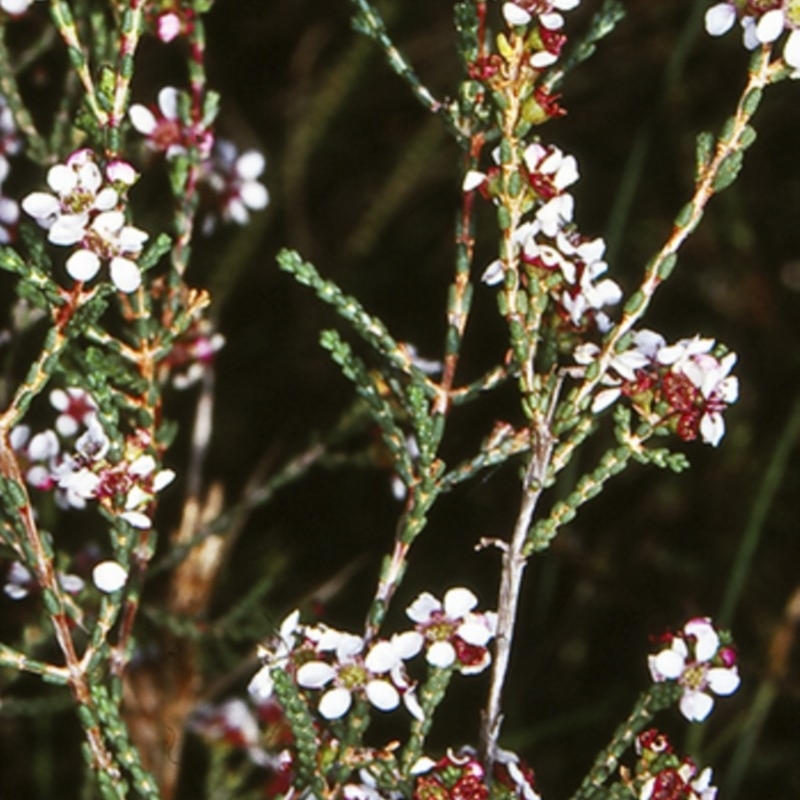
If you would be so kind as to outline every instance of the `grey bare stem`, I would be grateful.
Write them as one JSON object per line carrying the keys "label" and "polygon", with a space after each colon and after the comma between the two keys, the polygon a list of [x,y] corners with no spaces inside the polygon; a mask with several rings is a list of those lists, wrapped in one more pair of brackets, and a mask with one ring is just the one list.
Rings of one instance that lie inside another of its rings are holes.
{"label": "grey bare stem", "polygon": [[523,494],[511,541],[508,547],[503,548],[501,577],[498,601],[498,614],[494,656],[487,704],[482,716],[481,729],[481,753],[488,774],[494,762],[502,723],[502,694],[508,667],[523,575],[528,559],[524,552],[528,533],[538,501],[541,495],[551,458],[554,441],[546,422],[540,421],[534,428],[534,444],[523,487]]}

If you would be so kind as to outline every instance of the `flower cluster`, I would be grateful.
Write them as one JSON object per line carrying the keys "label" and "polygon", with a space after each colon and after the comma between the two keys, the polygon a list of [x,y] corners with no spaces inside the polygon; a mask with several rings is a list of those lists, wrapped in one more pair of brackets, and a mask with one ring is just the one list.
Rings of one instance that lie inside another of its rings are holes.
{"label": "flower cluster", "polygon": [[415,689],[405,672],[404,661],[419,652],[420,642],[412,632],[396,635],[390,640],[378,640],[369,644],[361,637],[322,625],[312,626],[299,625],[299,612],[295,611],[283,621],[278,638],[260,652],[265,664],[249,683],[249,693],[260,703],[271,697],[274,689],[272,670],[276,668],[289,670],[300,688],[319,692],[318,712],[326,719],[338,719],[348,712],[355,697],[364,698],[374,707],[382,711],[396,710],[402,700],[412,716],[421,717],[422,711],[416,698]]}
{"label": "flower cluster", "polygon": [[736,691],[740,683],[735,653],[727,633],[717,631],[709,618],[693,618],[687,622],[678,634],[668,633],[659,638],[659,643],[664,646],[658,653],[649,657],[648,662],[650,672],[654,682],[675,681],[684,689],[679,704],[682,715],[690,721],[703,721],[710,713],[714,704],[714,695],[727,696]]}
{"label": "flower cluster", "polygon": [[[529,207],[535,207],[533,224],[526,231],[529,236],[541,232],[553,238],[563,226],[572,220],[574,208],[574,198],[565,190],[579,179],[578,165],[574,156],[565,154],[555,145],[546,146],[536,142],[527,146],[523,152],[520,176],[527,191],[526,201]],[[496,199],[501,191],[500,153],[497,149],[493,153],[494,163],[486,173],[471,171],[466,174],[463,184],[464,192],[479,189],[486,198]]]}
{"label": "flower cluster", "polygon": [[[527,193],[526,204],[530,208],[532,217],[518,226],[513,232],[512,241],[523,267],[520,277],[522,285],[547,286],[552,300],[558,326],[571,331],[582,332],[595,328],[604,333],[612,323],[604,310],[622,300],[622,290],[616,282],[605,276],[608,266],[604,260],[605,242],[600,238],[590,239],[581,235],[573,226],[574,199],[567,189],[579,179],[577,160],[556,147],[535,142],[526,147],[522,155],[521,173]],[[463,186],[465,191],[479,190],[487,198],[496,198],[501,189],[500,167],[494,165],[485,173],[474,171],[467,173]],[[482,281],[489,285],[500,285],[505,278],[503,261],[497,258],[483,272]]]}
{"label": "flower cluster", "polygon": [[50,403],[59,413],[54,427],[32,435],[29,426],[19,425],[11,431],[10,442],[24,466],[27,483],[40,490],[55,490],[57,503],[62,507],[84,508],[88,500],[95,500],[133,526],[144,530],[151,527],[148,508],[157,493],[171,483],[175,476],[172,470],[158,468],[154,456],[150,453],[146,435],[140,433],[127,438],[123,459],[111,461],[109,456],[110,442],[98,418],[94,400],[82,389],[71,387],[64,390],[55,388],[50,395]]}
{"label": "flower cluster", "polygon": [[223,139],[215,139],[210,129],[202,123],[189,122],[181,116],[181,92],[176,87],[168,86],[160,90],[156,105],[133,104],[128,113],[133,128],[145,137],[146,147],[152,152],[165,154],[168,161],[196,149],[200,159],[198,186],[204,204],[202,231],[207,234],[214,231],[218,216],[225,221],[243,225],[250,220],[250,212],[262,210],[269,204],[269,192],[259,180],[265,168],[265,157],[255,149],[240,153],[233,142]]}
{"label": "flower cluster", "polygon": [[338,719],[349,711],[355,697],[364,698],[374,707],[383,711],[395,710],[402,702],[412,716],[421,720],[423,713],[416,696],[416,687],[407,674],[404,663],[424,650],[429,664],[440,669],[454,669],[470,674],[482,671],[490,661],[487,645],[494,635],[495,614],[474,612],[478,599],[467,589],[455,588],[447,591],[443,604],[428,593],[422,593],[407,609],[408,617],[416,623],[415,629],[395,634],[389,639],[366,640],[359,636],[321,625],[312,626],[299,624],[299,612],[295,611],[284,620],[275,639],[260,650],[263,666],[250,681],[249,692],[257,702],[263,702],[272,697],[274,689],[273,670],[278,669],[289,672],[301,689],[319,692],[318,711],[324,719]]}
{"label": "flower cluster", "polygon": [[450,750],[440,760],[435,762],[431,759],[421,759],[411,771],[416,775],[412,800],[489,800],[489,791],[485,778],[485,771],[476,754],[470,749],[465,749],[455,753]]}
{"label": "flower cluster", "polygon": [[727,0],[717,3],[707,10],[705,17],[706,32],[714,36],[724,35],[732,28],[738,18],[743,31],[744,46],[751,50],[763,44],[770,44],[778,40],[785,31],[789,32],[783,48],[783,57],[787,65],[793,68],[792,78],[800,78],[800,5],[794,0]]}
{"label": "flower cluster", "polygon": [[124,457],[118,461],[108,460],[110,442],[98,419],[94,417],[90,421],[86,431],[76,441],[74,453],[65,455],[54,471],[58,486],[65,491],[70,504],[79,506],[89,500],[95,500],[135,528],[148,530],[152,525],[148,510],[156,495],[174,480],[176,474],[170,469],[158,469],[154,456],[147,451],[146,434],[133,435],[126,440]]}
{"label": "flower cluster", "polygon": [[125,222],[126,193],[138,177],[132,166],[121,160],[108,161],[101,169],[94,151],[83,148],[71,154],[64,163],[55,165],[48,171],[47,182],[51,192],[33,192],[22,200],[22,208],[48,231],[48,241],[58,246],[78,246],[66,260],[66,271],[75,281],[86,282],[95,278],[103,264],[107,263],[111,280],[118,290],[129,294],[141,286],[141,273],[135,261],[149,235]]}
{"label": "flower cluster", "polygon": [[515,0],[511,2],[503,2],[502,12],[507,24],[513,27],[527,26],[533,23],[537,23],[542,44],[542,49],[531,57],[531,64],[534,68],[543,69],[553,65],[558,58],[566,37],[558,33],[564,24],[564,18],[560,12],[574,9],[580,4],[580,0]]}
{"label": "flower cluster", "polygon": [[449,750],[438,762],[428,757],[421,757],[411,770],[415,778],[413,800],[487,800],[490,796],[496,800],[540,800],[540,796],[536,791],[534,773],[515,753],[498,748],[492,770],[491,787],[484,768],[473,749],[466,747],[456,752]]}
{"label": "flower cluster", "polygon": [[649,729],[638,736],[636,742],[636,752],[639,757],[634,778],[630,780],[638,800],[716,800],[717,788],[711,785],[712,770],[708,767],[699,772],[694,762],[688,758],[680,759],[675,755],[672,745],[664,734],[655,729]]}
{"label": "flower cluster", "polygon": [[[622,395],[629,397],[637,411],[654,426],[666,425],[686,442],[699,437],[705,442],[717,447],[726,430],[722,412],[738,398],[738,379],[730,374],[737,358],[734,352],[720,353],[714,340],[697,336],[668,345],[660,334],[645,329],[635,333],[630,348],[613,357],[608,372],[603,376],[601,389],[594,398],[592,410],[597,413],[608,407]],[[592,343],[583,343],[576,348],[574,355],[578,364],[589,365],[597,356],[600,347]]]}

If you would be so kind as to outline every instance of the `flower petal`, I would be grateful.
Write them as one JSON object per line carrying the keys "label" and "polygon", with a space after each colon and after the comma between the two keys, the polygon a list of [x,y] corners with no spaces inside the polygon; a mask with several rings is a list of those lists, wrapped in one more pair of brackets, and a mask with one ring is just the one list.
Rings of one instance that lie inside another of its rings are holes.
{"label": "flower petal", "polygon": [[400,705],[400,695],[396,688],[390,683],[384,680],[372,680],[367,683],[365,690],[367,697],[371,704],[380,710],[385,711],[395,710]]}
{"label": "flower petal", "polygon": [[305,688],[318,689],[326,685],[336,677],[337,672],[331,665],[321,661],[310,661],[302,665],[298,670],[296,676],[297,684]]}
{"label": "flower petal", "polygon": [[728,32],[733,26],[736,20],[736,10],[734,6],[727,2],[722,2],[713,6],[706,11],[705,18],[705,28],[708,34],[715,36],[721,36]]}
{"label": "flower petal", "polygon": [[127,294],[134,292],[140,287],[142,282],[141,273],[136,263],[129,259],[119,256],[112,258],[109,266],[110,276],[113,283],[119,290]]}
{"label": "flower petal", "polygon": [[85,249],[81,249],[74,252],[67,260],[65,264],[67,272],[74,280],[84,282],[91,280],[96,276],[100,268],[100,260],[96,253]]}
{"label": "flower petal", "polygon": [[461,587],[455,587],[446,592],[443,599],[444,609],[446,616],[451,619],[457,619],[462,617],[473,609],[479,603],[477,597],[468,589]]}
{"label": "flower petal", "polygon": [[116,561],[111,560],[107,560],[99,563],[95,566],[92,572],[93,581],[96,587],[101,591],[109,594],[117,591],[123,587],[127,581],[128,577],[128,573],[126,569]]}
{"label": "flower petal", "polygon": [[714,693],[721,696],[726,696],[735,692],[738,688],[741,682],[740,677],[736,668],[731,668],[719,667],[710,669],[707,674],[707,678],[709,686]]}
{"label": "flower petal", "polygon": [[321,699],[318,708],[320,714],[327,719],[338,719],[346,714],[352,703],[352,697],[350,691],[343,687],[337,687],[326,692]]}
{"label": "flower petal", "polygon": [[247,689],[251,697],[257,702],[264,702],[273,695],[274,683],[270,675],[271,665],[264,665],[252,678],[249,683]]}
{"label": "flower petal", "polygon": [[452,666],[456,658],[456,652],[452,644],[445,641],[436,642],[427,649],[426,659],[430,665],[443,669],[446,669]]}
{"label": "flower petal", "polygon": [[702,721],[706,719],[712,710],[714,703],[713,697],[703,692],[686,690],[680,699],[679,706],[681,712],[686,719],[690,721]]}

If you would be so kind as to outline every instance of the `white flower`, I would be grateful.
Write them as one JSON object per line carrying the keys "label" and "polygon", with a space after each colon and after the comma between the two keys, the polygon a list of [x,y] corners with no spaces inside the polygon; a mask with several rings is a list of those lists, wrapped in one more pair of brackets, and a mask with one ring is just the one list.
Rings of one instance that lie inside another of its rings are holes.
{"label": "white flower", "polygon": [[75,435],[81,426],[88,425],[90,418],[94,416],[97,408],[96,404],[88,392],[78,387],[69,387],[65,389],[56,388],[50,392],[49,399],[51,405],[60,412],[55,424],[55,428],[61,436],[68,437]]}
{"label": "white flower", "polygon": [[166,86],[158,92],[156,109],[152,109],[140,104],[133,104],[128,111],[132,126],[147,138],[147,146],[154,151],[164,151],[168,159],[187,152],[186,136],[179,112],[179,102],[180,92],[176,87]]}
{"label": "white flower", "polygon": [[287,665],[292,651],[301,632],[299,621],[300,612],[296,609],[289,614],[282,622],[277,636],[270,643],[269,647],[259,646],[259,656],[264,664],[248,683],[248,692],[257,703],[264,703],[272,696],[274,689],[274,683],[270,673],[275,668],[284,669]]}
{"label": "white flower", "polygon": [[656,683],[674,679],[684,688],[679,704],[682,715],[691,721],[704,721],[714,706],[713,695],[726,696],[735,692],[741,682],[735,662],[735,655],[730,647],[721,647],[720,638],[709,618],[695,618],[686,623],[681,633],[672,636],[669,645],[658,653],[649,657],[648,663],[652,678]]}
{"label": "white flower", "polygon": [[93,569],[92,574],[93,581],[95,585],[101,592],[109,594],[113,593],[123,588],[127,581],[128,577],[128,573],[126,569],[116,561],[110,560],[99,562]]}
{"label": "white flower", "polygon": [[[263,210],[269,204],[269,194],[266,188],[259,180],[264,170],[266,163],[263,154],[253,149],[240,154],[232,142],[225,140],[217,140],[212,158],[204,164],[206,169],[200,180],[215,194],[222,218],[240,225],[246,224],[249,220],[251,211]],[[205,225],[206,233],[213,229],[213,218]]]}
{"label": "white flower", "polygon": [[[392,641],[380,640],[372,645],[366,655],[362,655],[365,644],[361,637],[327,628],[316,646],[320,652],[331,651],[335,653],[334,663],[315,659],[302,664],[297,671],[296,678],[298,685],[304,688],[324,691],[319,701],[318,708],[320,715],[327,719],[339,719],[347,713],[352,705],[354,693],[362,694],[376,708],[385,712],[399,707],[402,691],[405,695],[410,688],[402,671],[402,661],[404,654],[414,650],[411,642],[398,639]],[[414,704],[405,703],[413,713]]]}
{"label": "white flower", "polygon": [[473,674],[481,671],[491,662],[487,646],[494,635],[496,624],[496,615],[492,613],[478,613],[473,611],[479,601],[471,591],[461,586],[447,591],[442,602],[426,591],[421,593],[407,609],[407,616],[416,623],[417,630],[427,643],[426,660],[434,667],[445,669],[455,666],[464,674]]}
{"label": "white flower", "polygon": [[139,254],[148,236],[145,232],[125,224],[121,194],[139,177],[131,165],[118,159],[107,162],[104,174],[100,169],[91,150],[83,149],[71,154],[65,163],[52,166],[46,180],[53,193],[33,192],[22,200],[22,208],[48,231],[48,240],[53,244],[64,246],[80,245],[67,259],[65,266],[70,277],[79,282],[86,282],[96,277],[103,263],[108,261],[111,280],[120,291],[127,293],[135,291],[141,284],[140,270],[131,257]]}

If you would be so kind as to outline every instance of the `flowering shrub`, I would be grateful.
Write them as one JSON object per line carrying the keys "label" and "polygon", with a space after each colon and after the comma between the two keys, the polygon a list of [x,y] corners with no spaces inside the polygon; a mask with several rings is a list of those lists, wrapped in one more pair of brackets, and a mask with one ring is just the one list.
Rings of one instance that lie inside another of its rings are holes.
{"label": "flowering shrub", "polygon": [[[615,243],[582,223],[579,158],[552,141],[550,122],[572,111],[559,93],[620,23],[624,8],[615,0],[464,0],[453,4],[460,78],[440,100],[392,39],[386,20],[368,0],[352,0],[352,22],[461,152],[454,267],[445,308],[446,334],[439,353],[399,340],[390,326],[328,277],[323,254],[319,269],[298,250],[281,249],[278,267],[332,310],[343,327],[323,330],[319,341],[356,396],[337,422],[307,449],[261,471],[231,500],[209,476],[208,459],[225,437],[213,435],[216,363],[242,343],[218,330],[217,304],[237,277],[238,260],[274,198],[275,170],[240,122],[225,139],[220,99],[206,73],[206,23],[212,0],[0,1],[0,268],[7,274],[9,323],[0,341],[9,351],[0,424],[2,602],[12,609],[0,649],[0,711],[32,696],[22,672],[41,682],[43,704],[70,703],[84,739],[85,797],[171,799],[201,791],[184,785],[202,741],[207,797],[315,800],[538,800],[551,795],[523,741],[506,730],[518,703],[506,684],[523,659],[519,641],[538,631],[521,611],[525,571],[617,476],[635,463],[683,473],[691,443],[723,447],[746,358],[683,321],[676,341],[645,325],[645,318],[714,197],[735,182],[755,136],[752,121],[769,86],[800,75],[800,20],[796,2],[720,2],[703,9],[707,33],[721,37],[738,22],[752,56],[736,108],[719,135],[698,135],[693,185],[661,247],[633,283],[614,262]],[[319,467],[374,467],[401,508],[363,620],[334,627],[328,602],[361,566],[358,559],[307,598],[293,585],[292,610],[276,628],[262,618],[277,576],[233,550],[251,512]],[[713,800],[718,794],[698,738],[689,746],[696,758],[680,756],[652,722],[658,714],[700,723],[740,687],[738,655],[728,628],[735,591],[719,627],[710,617],[692,616],[677,632],[655,633],[653,653],[641,659],[639,699],[582,779],[572,776],[575,800]],[[497,574],[472,586],[452,550],[435,565],[440,589],[410,589],[420,535],[436,532],[444,497],[513,463],[517,469],[513,518],[501,508],[475,546],[484,564],[499,554]],[[494,304],[503,342],[477,371],[468,360],[473,305]],[[462,731],[437,728],[465,683],[486,696]],[[58,108],[38,104],[24,75],[33,63],[63,95]],[[178,58],[182,68],[148,87],[147,60]],[[467,407],[486,411],[476,437],[460,430]],[[193,258],[199,253],[221,262],[207,288]],[[181,429],[170,419],[184,404],[193,406],[193,420]],[[389,194],[401,194],[405,161]],[[376,200],[371,226],[380,228],[382,205]]]}

